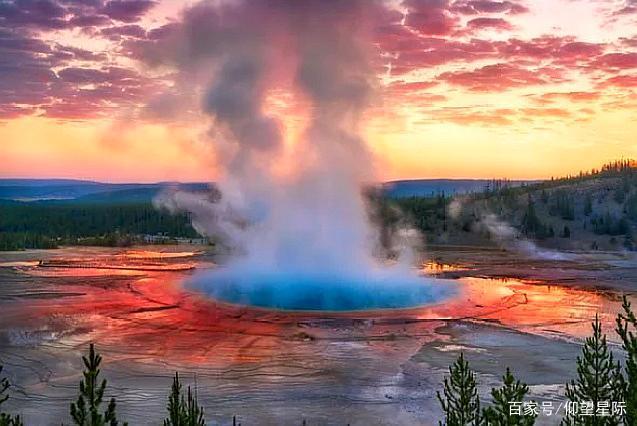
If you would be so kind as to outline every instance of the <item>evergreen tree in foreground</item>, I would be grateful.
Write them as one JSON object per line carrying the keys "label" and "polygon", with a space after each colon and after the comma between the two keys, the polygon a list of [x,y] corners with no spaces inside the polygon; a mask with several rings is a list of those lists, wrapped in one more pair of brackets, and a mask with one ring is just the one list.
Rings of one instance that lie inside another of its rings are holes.
{"label": "evergreen tree in foreground", "polygon": [[529,426],[534,425],[537,415],[521,415],[511,410],[512,402],[519,403],[520,411],[524,413],[521,404],[529,390],[528,386],[515,379],[508,367],[503,377],[503,386],[500,388],[492,388],[491,393],[494,404],[483,411],[483,419],[485,423],[490,426]]}
{"label": "evergreen tree in foreground", "polygon": [[168,401],[167,409],[169,413],[168,418],[164,420],[164,426],[205,426],[205,422],[204,418],[203,409],[198,405],[196,395],[194,397],[189,385],[186,399],[182,394],[182,386],[179,380],[178,372],[175,375]]}
{"label": "evergreen tree in foreground", "polygon": [[[18,414],[14,417],[10,415],[0,411],[0,426],[23,426],[22,420]],[[6,394],[7,390],[9,389],[10,385],[7,379],[3,377],[0,380],[0,406],[9,399],[9,395]],[[0,375],[4,366],[0,365]]]}
{"label": "evergreen tree in foreground", "polygon": [[463,352],[459,357],[449,369],[450,373],[450,377],[444,377],[444,383],[443,396],[437,391],[437,397],[442,407],[445,419],[440,425],[455,426],[479,425],[480,421],[480,403],[477,391],[475,375],[471,370],[468,363],[464,358]]}
{"label": "evergreen tree in foreground", "polygon": [[622,346],[626,354],[626,364],[625,368],[626,376],[626,392],[625,396],[626,408],[626,413],[624,421],[626,425],[633,425],[637,424],[637,330],[637,319],[634,313],[631,309],[631,304],[625,296],[623,298],[623,313],[618,314],[616,321],[617,326],[616,331],[622,341]]}
{"label": "evergreen tree in foreground", "polygon": [[[626,384],[621,373],[621,368],[619,363],[615,361],[607,345],[606,336],[602,334],[601,325],[597,316],[592,326],[593,336],[586,338],[581,357],[577,356],[577,380],[566,385],[566,397],[577,406],[577,412],[570,411],[561,422],[563,426],[579,425],[594,426],[609,426],[622,424],[622,416],[612,413],[611,408],[612,403],[624,401]],[[604,405],[608,404],[608,414],[599,411],[600,403]],[[591,408],[585,413],[582,410],[582,403],[589,404]]]}
{"label": "evergreen tree in foreground", "polygon": [[119,424],[116,418],[116,403],[114,398],[111,398],[106,410],[100,414],[100,407],[102,403],[107,382],[104,378],[100,384],[98,377],[100,373],[99,365],[102,359],[100,355],[95,352],[94,345],[90,343],[89,353],[88,357],[84,356],[82,357],[85,368],[83,372],[84,377],[80,384],[80,394],[75,403],[71,403],[70,412],[74,423],[79,426],[106,426],[104,425],[116,426]]}

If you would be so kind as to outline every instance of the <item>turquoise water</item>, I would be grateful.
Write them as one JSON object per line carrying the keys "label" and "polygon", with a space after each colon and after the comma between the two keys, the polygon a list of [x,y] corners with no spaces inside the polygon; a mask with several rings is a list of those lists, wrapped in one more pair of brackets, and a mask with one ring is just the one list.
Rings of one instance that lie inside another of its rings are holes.
{"label": "turquoise water", "polygon": [[360,276],[323,273],[264,273],[252,272],[242,274],[233,269],[215,271],[198,277],[193,281],[194,286],[215,299],[234,304],[249,305],[264,308],[307,311],[348,311],[409,308],[436,303],[450,297],[454,292],[454,285],[449,281],[426,278],[409,274],[380,273]]}

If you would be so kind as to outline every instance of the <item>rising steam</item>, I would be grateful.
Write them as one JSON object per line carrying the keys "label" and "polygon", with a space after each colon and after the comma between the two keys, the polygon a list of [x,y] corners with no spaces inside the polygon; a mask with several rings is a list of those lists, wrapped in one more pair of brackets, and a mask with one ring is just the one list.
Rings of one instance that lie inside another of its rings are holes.
{"label": "rising steam", "polygon": [[[363,307],[400,307],[430,302],[447,292],[448,288],[430,286],[414,275],[405,264],[382,268],[371,254],[380,238],[377,231],[370,223],[362,187],[374,181],[373,157],[360,133],[362,113],[374,97],[375,78],[374,49],[370,36],[374,20],[384,6],[370,1],[275,0],[252,2],[203,2],[185,12],[183,24],[170,40],[168,53],[163,59],[185,75],[209,80],[203,96],[203,109],[214,121],[210,136],[224,174],[217,185],[222,196],[214,200],[177,192],[161,196],[156,202],[174,211],[190,211],[197,230],[207,235],[220,237],[238,256],[221,270],[198,277],[197,284],[205,291],[230,301],[297,309],[336,309],[340,299],[348,310]],[[291,148],[284,146],[283,125],[267,108],[267,95],[282,90],[292,93],[304,107],[302,113],[308,118],[305,130]],[[276,164],[292,156],[296,167],[284,174],[276,172]]]}
{"label": "rising steam", "polygon": [[[516,252],[533,259],[551,260],[560,261],[572,260],[577,257],[573,254],[542,248],[530,240],[524,237],[521,232],[495,214],[485,209],[477,215],[477,221],[474,226],[474,230],[481,231],[487,231],[490,237],[494,239],[502,248]],[[463,208],[463,203],[461,198],[456,198],[449,203],[448,212],[451,218],[456,220],[461,216]]]}

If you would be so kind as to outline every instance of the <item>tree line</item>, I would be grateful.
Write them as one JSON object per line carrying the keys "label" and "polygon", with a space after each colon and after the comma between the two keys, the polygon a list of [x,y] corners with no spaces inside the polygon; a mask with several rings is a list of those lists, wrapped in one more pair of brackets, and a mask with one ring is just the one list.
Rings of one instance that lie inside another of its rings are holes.
{"label": "tree line", "polygon": [[0,204],[0,250],[16,250],[38,248],[54,248],[60,245],[96,245],[113,246],[137,243],[140,235],[161,233],[172,237],[195,238],[200,237],[193,228],[188,214],[172,214],[165,210],[158,210],[150,203],[95,204],[73,203],[37,203],[5,202]]}
{"label": "tree line", "polygon": [[[539,240],[558,238],[589,239],[593,249],[598,247],[593,235],[608,236],[610,245],[621,245],[628,250],[635,249],[634,234],[637,229],[637,167],[635,162],[625,160],[609,163],[600,169],[574,176],[518,186],[509,185],[506,181],[496,181],[482,192],[467,194],[457,197],[449,197],[442,193],[427,197],[417,196],[385,200],[384,202],[403,212],[407,219],[428,238],[429,242],[447,241],[450,236],[464,240],[472,232],[476,238],[491,238],[480,223],[486,215],[494,215],[518,230],[524,237]],[[397,215],[389,208],[384,208],[389,214],[382,216],[384,225],[398,222]],[[460,207],[451,216],[453,203]]]}

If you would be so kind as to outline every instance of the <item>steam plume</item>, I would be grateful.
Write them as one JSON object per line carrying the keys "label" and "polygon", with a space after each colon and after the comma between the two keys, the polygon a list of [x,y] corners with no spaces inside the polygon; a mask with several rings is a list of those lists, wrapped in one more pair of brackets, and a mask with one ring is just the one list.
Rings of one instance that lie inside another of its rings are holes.
{"label": "steam plume", "polygon": [[[424,291],[422,283],[404,267],[382,269],[371,255],[379,235],[369,221],[362,186],[374,181],[373,158],[360,132],[362,113],[374,96],[375,78],[370,37],[374,19],[382,5],[374,2],[354,0],[321,0],[295,1],[267,1],[231,3],[203,2],[185,13],[183,27],[173,39],[173,54],[166,59],[181,72],[196,76],[209,74],[210,83],[205,91],[203,108],[214,120],[211,136],[225,173],[218,185],[222,198],[213,202],[177,193],[159,199],[158,203],[171,209],[191,211],[197,229],[209,235],[220,235],[242,254],[223,271],[199,279],[205,290],[234,300],[254,290],[255,280],[275,284],[289,299],[292,286],[303,294],[284,306],[298,307],[331,288],[316,283],[330,283],[336,291],[326,298],[346,299],[363,291],[372,294],[393,285],[408,298],[430,302],[442,289]],[[292,148],[297,167],[283,177],[276,174],[272,165],[283,158],[282,124],[265,110],[267,94],[279,89],[288,89],[307,105],[308,124],[304,133]],[[312,305],[330,309],[333,305],[324,300]],[[229,285],[208,285],[209,281],[220,278]],[[386,306],[379,303],[370,303],[374,307]]]}
{"label": "steam plume", "polygon": [[[477,223],[474,227],[478,230],[486,230],[493,239],[501,246],[509,250],[517,252],[534,259],[551,260],[561,261],[564,260],[573,260],[575,255],[554,250],[546,249],[540,247],[532,241],[524,237],[518,230],[495,214],[485,210],[479,214]],[[461,216],[463,205],[461,198],[456,198],[449,203],[448,212],[452,219],[456,220]]]}

